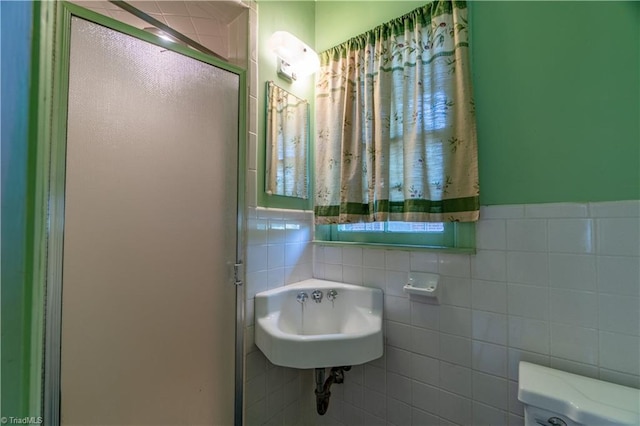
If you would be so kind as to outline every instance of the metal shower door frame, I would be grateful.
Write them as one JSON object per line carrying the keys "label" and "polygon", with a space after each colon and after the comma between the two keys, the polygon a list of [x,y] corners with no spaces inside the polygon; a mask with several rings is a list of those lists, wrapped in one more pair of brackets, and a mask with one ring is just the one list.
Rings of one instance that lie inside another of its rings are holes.
{"label": "metal shower door frame", "polygon": [[[67,123],[71,22],[74,16],[153,44],[237,75],[239,79],[238,96],[238,132],[236,265],[242,265],[244,260],[243,242],[245,215],[246,131],[246,73],[243,69],[197,51],[165,41],[152,34],[70,3],[57,2],[44,2],[40,12],[39,69],[37,99],[31,99],[38,103],[37,132],[37,169],[35,179],[36,202],[34,207],[36,215],[35,245],[40,249],[40,263],[34,273],[40,298],[36,293],[34,304],[40,299],[44,309],[44,316],[35,309],[31,317],[34,323],[32,340],[34,351],[44,343],[43,353],[32,356],[32,370],[42,368],[42,375],[32,374],[31,381],[30,406],[41,405],[44,424],[55,426],[60,424],[62,292],[62,267],[63,253],[65,196]],[[242,425],[243,385],[244,295],[242,283],[244,268],[237,268],[236,291],[234,422],[236,426]],[[44,329],[37,324],[44,321]]]}

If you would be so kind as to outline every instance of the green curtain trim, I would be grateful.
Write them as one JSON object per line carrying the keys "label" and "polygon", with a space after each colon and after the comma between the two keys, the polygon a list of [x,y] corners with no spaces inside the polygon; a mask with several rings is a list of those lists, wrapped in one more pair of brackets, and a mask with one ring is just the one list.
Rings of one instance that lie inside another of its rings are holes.
{"label": "green curtain trim", "polygon": [[387,22],[366,32],[352,38],[343,43],[328,49],[321,53],[321,57],[328,55],[331,57],[337,57],[344,56],[345,50],[359,50],[370,44],[369,40],[372,38],[385,40],[393,36],[394,37],[403,34],[407,28],[413,32],[416,22],[420,22],[422,26],[430,25],[433,18],[445,14],[451,14],[454,8],[459,9],[467,9],[467,1],[438,0],[420,7],[400,17]]}
{"label": "green curtain trim", "polygon": [[339,216],[340,214],[357,215],[371,215],[375,213],[384,212],[393,214],[410,213],[424,213],[437,214],[476,211],[480,209],[479,196],[440,200],[409,199],[402,202],[397,202],[386,200],[379,200],[373,203],[368,204],[354,203],[342,203],[341,205],[319,206],[314,207],[314,211],[317,216]]}

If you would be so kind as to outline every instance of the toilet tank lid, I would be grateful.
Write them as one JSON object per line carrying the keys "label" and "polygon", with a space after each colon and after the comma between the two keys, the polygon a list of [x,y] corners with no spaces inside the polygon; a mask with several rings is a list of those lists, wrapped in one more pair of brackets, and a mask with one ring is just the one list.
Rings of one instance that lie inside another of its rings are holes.
{"label": "toilet tank lid", "polygon": [[632,425],[638,425],[640,421],[640,390],[569,373],[521,361],[519,365],[519,380],[518,399],[524,404],[548,410],[555,413],[563,415],[574,421],[585,424]]}

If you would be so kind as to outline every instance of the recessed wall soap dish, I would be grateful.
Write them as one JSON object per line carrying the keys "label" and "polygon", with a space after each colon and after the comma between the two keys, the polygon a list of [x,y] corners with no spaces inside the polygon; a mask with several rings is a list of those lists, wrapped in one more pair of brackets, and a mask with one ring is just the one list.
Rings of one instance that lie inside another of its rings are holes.
{"label": "recessed wall soap dish", "polygon": [[437,300],[439,293],[439,275],[437,274],[420,272],[409,272],[407,284],[403,288],[404,292],[416,296],[426,297]]}

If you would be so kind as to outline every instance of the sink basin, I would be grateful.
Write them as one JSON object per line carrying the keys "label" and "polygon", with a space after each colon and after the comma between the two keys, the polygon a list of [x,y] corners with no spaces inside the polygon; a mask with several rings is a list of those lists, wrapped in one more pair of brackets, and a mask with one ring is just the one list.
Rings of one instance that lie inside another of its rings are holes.
{"label": "sink basin", "polygon": [[[311,368],[348,366],[362,364],[381,357],[383,353],[382,315],[383,307],[383,292],[378,289],[316,279],[310,279],[298,283],[259,293],[255,296],[255,336],[256,344],[271,362],[276,365],[295,368]],[[312,297],[313,290],[319,290],[323,296],[321,302],[317,303]],[[306,293],[309,297],[303,302],[297,300],[300,293]],[[332,302],[328,296],[331,289],[338,293]]]}

